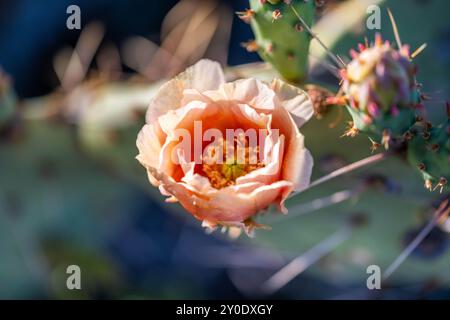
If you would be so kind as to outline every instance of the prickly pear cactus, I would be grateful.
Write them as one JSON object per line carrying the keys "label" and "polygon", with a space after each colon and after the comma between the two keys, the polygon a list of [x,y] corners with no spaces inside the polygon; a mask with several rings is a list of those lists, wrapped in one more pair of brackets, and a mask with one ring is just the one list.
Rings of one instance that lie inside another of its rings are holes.
{"label": "prickly pear cactus", "polygon": [[[366,225],[351,235],[351,240],[342,244],[327,257],[324,262],[311,270],[312,274],[324,276],[338,283],[363,283],[367,275],[365,268],[370,264],[378,264],[382,269],[388,267],[411,241],[411,233],[421,229],[442,201],[449,194],[430,193],[424,189],[419,175],[414,174],[420,162],[428,187],[443,192],[447,190],[449,161],[448,152],[448,121],[438,127],[430,128],[429,121],[418,116],[422,110],[420,86],[416,81],[416,68],[408,48],[404,46],[394,46],[377,36],[374,44],[359,45],[359,52],[351,51],[351,62],[347,65],[339,65],[342,82],[341,94],[328,100],[328,104],[341,105],[349,111],[344,117],[338,106],[325,109],[321,116],[311,120],[301,129],[305,136],[313,136],[314,140],[308,142],[308,147],[315,156],[315,164],[312,181],[339,167],[362,158],[370,154],[366,135],[372,140],[372,152],[383,144],[386,149],[393,149],[395,155],[382,163],[312,189],[290,202],[288,208],[292,217],[273,221],[270,216],[264,216],[260,222],[271,224],[275,232],[259,233],[254,241],[270,248],[290,252],[305,252],[338,229],[347,218],[356,213],[364,215],[367,220]],[[449,235],[436,226],[433,233],[445,234],[433,243],[432,234],[424,239],[423,244],[417,247],[391,280],[397,284],[422,283],[433,274],[444,282],[450,278],[443,270],[450,260],[449,252],[441,249],[448,247]],[[321,209],[319,204],[329,200],[326,195],[358,189],[362,184],[369,188],[345,202]],[[352,125],[345,135],[355,137],[351,139],[341,139],[345,121],[351,121]],[[438,5],[428,8],[429,15],[439,16]],[[303,204],[309,201],[319,209],[306,210]],[[346,47],[354,47],[355,39],[348,36]],[[421,16],[423,8],[414,7],[415,16]],[[263,59],[278,69],[272,60],[262,55]],[[402,19],[402,24],[410,25],[411,20]],[[408,155],[408,162],[404,156],[404,149]],[[386,24],[382,31],[392,27]],[[428,79],[435,76],[428,73]],[[431,27],[427,32],[432,35]],[[295,293],[286,288],[286,292]],[[419,254],[428,251],[429,254]]]}
{"label": "prickly pear cactus", "polygon": [[[283,252],[286,256],[293,257],[303,254],[338,230],[354,214],[362,214],[367,221],[365,225],[353,232],[348,240],[342,243],[319,263],[308,270],[307,274],[328,280],[337,285],[352,284],[364,291],[367,277],[366,269],[368,265],[375,264],[385,270],[396,258],[410,241],[405,240],[412,232],[422,227],[433,212],[435,203],[445,196],[445,189],[442,195],[436,191],[432,193],[425,189],[415,166],[410,166],[406,160],[400,157],[391,157],[381,163],[354,172],[307,191],[287,202],[289,213],[286,217],[274,217],[273,214],[262,215],[258,222],[272,226],[272,232],[259,231],[254,239],[240,239],[245,242],[278,252]],[[312,181],[317,179],[338,168],[370,155],[369,144],[365,135],[360,134],[351,139],[340,138],[346,127],[346,122],[352,119],[349,114],[339,115],[343,112],[337,107],[333,107],[320,118],[311,119],[301,130],[306,136],[315,138],[307,142],[308,148],[315,157]],[[450,275],[445,271],[450,260],[450,251],[440,247],[448,248],[449,235],[445,233],[441,240],[435,242],[426,237],[424,244],[415,250],[413,256],[407,259],[390,281],[402,287],[412,283],[418,286],[434,275],[441,281],[448,281]],[[326,202],[325,198],[338,192],[358,189],[363,185],[367,187],[366,191],[356,194],[349,199],[329,207],[320,208],[320,203]],[[302,282],[301,276],[293,282],[292,289],[283,288],[283,293],[296,297],[301,297],[295,285]],[[267,81],[273,77],[274,73],[258,74],[252,71],[252,75]],[[305,212],[304,205],[312,202],[318,208]],[[338,118],[342,119],[337,125],[330,127]],[[248,75],[239,69],[238,74]],[[441,164],[441,169],[449,167]],[[420,252],[429,252],[421,256]]]}
{"label": "prickly pear cactus", "polygon": [[[306,77],[308,61],[308,53],[311,36],[306,31],[289,5],[286,4],[287,1],[269,1],[251,0],[250,3],[251,10],[247,10],[241,17],[249,21],[256,37],[255,42],[250,42],[250,50],[257,50],[261,57],[272,65],[286,80],[299,83],[303,82]],[[304,20],[306,24],[310,25],[313,21],[315,9],[314,1],[293,0],[289,2],[297,12]]]}
{"label": "prickly pear cactus", "polygon": [[[437,189],[442,192],[444,188],[448,190],[448,182],[450,179],[450,120],[448,119],[439,126],[433,127],[429,122],[421,121],[419,125],[414,128],[413,137],[409,143],[408,148],[408,159],[412,166],[416,166],[420,170],[425,181],[425,187],[431,191]],[[450,107],[447,103],[447,109],[448,115],[450,118]]]}

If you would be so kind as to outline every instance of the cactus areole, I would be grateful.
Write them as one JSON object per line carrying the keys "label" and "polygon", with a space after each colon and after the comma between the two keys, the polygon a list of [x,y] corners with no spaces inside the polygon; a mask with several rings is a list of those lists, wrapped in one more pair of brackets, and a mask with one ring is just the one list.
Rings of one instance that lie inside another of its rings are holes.
{"label": "cactus areole", "polygon": [[268,1],[250,0],[252,15],[249,21],[256,38],[257,50],[262,59],[270,63],[284,79],[296,83],[301,83],[305,81],[308,67],[308,54],[311,37],[304,29],[292,10],[291,5],[301,15],[304,22],[310,26],[313,21],[315,10],[315,6],[313,1],[294,0],[289,2],[272,0]]}

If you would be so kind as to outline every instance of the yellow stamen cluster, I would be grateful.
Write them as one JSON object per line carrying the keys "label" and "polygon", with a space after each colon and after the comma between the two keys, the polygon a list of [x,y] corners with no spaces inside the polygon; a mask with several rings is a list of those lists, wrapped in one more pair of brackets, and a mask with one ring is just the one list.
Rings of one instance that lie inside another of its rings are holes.
{"label": "yellow stamen cluster", "polygon": [[[220,143],[223,151],[221,162],[211,161],[211,159],[216,159],[215,149],[212,149],[210,154],[204,157],[202,166],[202,170],[214,188],[219,189],[235,184],[236,179],[264,166],[259,157],[259,147],[249,147],[247,138],[239,141],[244,141],[244,145],[238,142],[238,139],[234,139],[234,146],[229,146],[222,140]],[[242,160],[238,156],[240,148],[245,149],[245,155]],[[234,156],[227,155],[228,147],[233,147]]]}

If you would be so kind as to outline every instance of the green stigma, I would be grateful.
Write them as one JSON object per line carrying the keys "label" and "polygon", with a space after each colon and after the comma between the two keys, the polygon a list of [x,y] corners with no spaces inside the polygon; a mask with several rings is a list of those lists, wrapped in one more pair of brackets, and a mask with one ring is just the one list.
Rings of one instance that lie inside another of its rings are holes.
{"label": "green stigma", "polygon": [[245,165],[241,164],[238,164],[236,160],[235,160],[231,163],[223,164],[221,170],[222,175],[228,180],[230,181],[234,181],[239,177],[245,174]]}

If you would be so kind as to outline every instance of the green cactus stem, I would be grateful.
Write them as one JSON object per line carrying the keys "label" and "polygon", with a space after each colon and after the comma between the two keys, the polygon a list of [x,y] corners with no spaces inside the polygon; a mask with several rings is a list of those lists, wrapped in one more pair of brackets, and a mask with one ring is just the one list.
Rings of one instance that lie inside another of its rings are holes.
{"label": "green cactus stem", "polygon": [[448,189],[448,182],[450,179],[450,106],[447,102],[447,111],[449,114],[449,118],[439,126],[433,127],[427,122],[421,120],[413,131],[413,138],[410,140],[408,150],[408,159],[411,165],[416,167],[421,173],[425,182],[425,187],[431,191],[438,189],[441,193],[444,189]]}
{"label": "green cactus stem", "polygon": [[244,21],[246,20],[250,23],[256,39],[257,50],[262,59],[271,64],[279,73],[282,77],[291,82],[298,83],[304,82],[307,73],[308,63],[308,54],[311,37],[309,33],[305,30],[294,13],[290,6],[294,8],[308,25],[312,24],[315,11],[315,7],[313,1],[294,0],[289,2],[272,0],[270,1],[250,0],[251,11],[247,11],[241,17]]}

